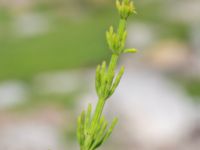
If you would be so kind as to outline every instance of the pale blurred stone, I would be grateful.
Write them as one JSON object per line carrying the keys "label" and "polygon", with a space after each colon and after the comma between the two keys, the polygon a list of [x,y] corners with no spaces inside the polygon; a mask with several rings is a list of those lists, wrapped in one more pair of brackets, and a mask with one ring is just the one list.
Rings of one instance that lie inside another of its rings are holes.
{"label": "pale blurred stone", "polygon": [[47,124],[28,122],[20,122],[22,123],[17,123],[6,125],[8,126],[1,127],[0,136],[0,150],[49,150],[57,150],[57,149],[61,150],[58,133],[58,131],[57,131],[49,125]]}
{"label": "pale blurred stone", "polygon": [[29,37],[39,35],[47,32],[48,30],[49,32],[49,23],[46,17],[41,14],[35,13],[26,13],[28,12],[15,16],[15,19],[13,23],[13,30],[15,35],[16,33],[16,36],[23,37]]}
{"label": "pale blurred stone", "polygon": [[186,69],[188,63],[190,63],[192,58],[192,54],[190,49],[188,48],[186,44],[176,41],[172,40],[164,41],[157,44],[156,44],[150,48],[148,50],[144,55],[143,60],[146,65],[150,66],[159,70],[163,70],[172,71],[176,70],[182,71],[180,70]]}
{"label": "pale blurred stone", "polygon": [[200,45],[200,41],[199,43],[200,35],[200,29],[199,31],[200,23],[200,19],[199,22],[195,23],[196,24],[191,24],[190,27],[191,27],[190,32],[190,40],[192,41],[190,41],[195,49],[198,55],[199,58],[200,56],[200,49],[199,51]]}
{"label": "pale blurred stone", "polygon": [[128,29],[128,34],[127,43],[128,47],[134,47],[139,49],[140,50],[145,48],[152,44],[152,43],[156,41],[155,40],[157,35],[156,36],[155,28],[150,24],[143,23],[137,22],[133,22],[135,23],[129,24]]}
{"label": "pale blurred stone", "polygon": [[28,93],[28,88],[23,82],[19,81],[5,81],[1,83],[0,84],[0,109],[4,109],[9,108],[16,105],[21,103],[25,101],[27,99]]}
{"label": "pale blurred stone", "polygon": [[178,1],[171,0],[171,2],[166,5],[165,9],[162,10],[166,12],[165,13],[168,20],[169,19],[175,21],[189,23],[189,24],[196,23],[200,21],[200,11],[199,7],[200,5],[200,1],[198,0],[176,0]]}
{"label": "pale blurred stone", "polygon": [[44,94],[66,94],[77,91],[78,90],[84,85],[85,79],[84,73],[81,71],[75,70],[73,71],[63,71],[53,72],[43,73],[38,75],[33,79],[34,85],[35,90],[39,93]]}
{"label": "pale blurred stone", "polygon": [[145,71],[140,69],[130,70],[126,69],[126,73],[119,87],[119,91],[114,96],[111,101],[123,115],[121,117],[121,123],[124,127],[120,130],[125,130],[125,132],[143,146],[155,148],[162,147],[168,147],[172,146],[177,145],[184,141],[190,134],[193,131],[197,117],[195,113],[195,109],[191,102],[192,101],[184,92],[181,88],[175,85],[169,80],[163,76],[158,73],[147,70]]}

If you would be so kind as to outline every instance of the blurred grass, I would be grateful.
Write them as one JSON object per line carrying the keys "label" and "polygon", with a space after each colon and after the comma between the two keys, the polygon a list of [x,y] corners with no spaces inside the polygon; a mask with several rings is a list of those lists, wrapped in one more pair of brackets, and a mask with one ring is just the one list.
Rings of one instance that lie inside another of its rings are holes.
{"label": "blurred grass", "polygon": [[173,82],[182,87],[186,94],[192,98],[192,100],[199,102],[200,100],[200,79],[196,77],[188,77],[182,76],[182,74],[177,75],[179,76],[175,75],[172,75],[171,78]]}
{"label": "blurred grass", "polygon": [[[48,70],[65,69],[69,69],[78,67],[82,67],[98,62],[107,56],[109,52],[104,38],[104,34],[107,27],[111,22],[109,21],[109,17],[102,17],[105,15],[101,15],[80,21],[73,21],[65,19],[61,19],[57,18],[53,26],[54,30],[45,34],[39,36],[26,38],[16,38],[11,36],[8,29],[4,28],[8,34],[6,35],[0,36],[0,46],[1,44],[0,53],[0,80],[11,78],[28,78],[39,72]],[[5,18],[4,20],[4,25],[8,22]]]}
{"label": "blurred grass", "polygon": [[[100,62],[110,56],[108,48],[105,39],[105,32],[111,24],[116,25],[118,15],[113,5],[110,1],[103,5],[89,3],[89,2],[80,0],[78,1],[71,1],[59,0],[59,2],[52,0],[42,4],[42,2],[33,9],[33,12],[44,14],[50,19],[50,31],[44,34],[31,37],[23,37],[17,38],[13,36],[12,27],[14,16],[8,10],[0,8],[0,80],[11,79],[22,79],[29,82],[33,76],[41,72],[56,70],[64,70],[90,66]],[[188,25],[179,22],[167,20],[163,11],[164,3],[159,0],[155,0],[151,2],[144,2],[137,0],[135,0],[138,14],[129,19],[133,21],[138,21],[148,25],[154,24],[159,29],[158,34],[160,35],[159,40],[167,38],[177,38],[185,41],[188,40]],[[56,102],[64,106],[72,105],[73,94],[59,97],[49,96],[33,96],[33,100],[28,104],[29,106],[36,105],[39,101],[46,103],[45,99],[49,99],[53,105],[55,99],[59,99]],[[200,84],[195,83],[187,83],[182,84],[186,89],[189,94],[200,96],[198,89],[200,89]],[[73,3],[69,5],[68,2]]]}
{"label": "blurred grass", "polygon": [[36,109],[41,108],[49,106],[55,108],[63,109],[63,110],[67,109],[68,110],[73,111],[78,101],[77,100],[77,95],[79,95],[79,93],[77,92],[73,92],[73,93],[61,95],[52,95],[54,94],[48,95],[32,95],[30,99],[27,101],[21,104],[17,105],[14,107],[10,108],[10,111],[19,112],[21,112],[33,110],[38,110]]}
{"label": "blurred grass", "polygon": [[[68,4],[74,1],[66,1],[60,0],[57,2],[53,0],[50,2],[41,4],[34,8],[34,11],[47,14],[49,18],[53,19],[53,28],[48,33],[34,37],[20,38],[13,37],[11,31],[11,27],[13,16],[3,9],[0,12],[0,56],[0,80],[15,78],[25,79],[31,77],[40,72],[52,70],[68,69],[87,66],[98,62],[107,57],[109,52],[106,43],[104,35],[108,26],[116,22],[118,14],[114,8],[113,3],[108,3],[99,8],[97,4],[92,6],[83,1],[84,5],[77,5],[82,3],[78,1],[72,5],[74,12],[69,13],[71,10]],[[188,36],[188,29],[186,25],[176,22],[170,22],[163,17],[162,9],[163,9],[162,2],[157,0],[146,3],[135,0],[135,3],[139,14],[131,18],[133,20],[138,20],[148,24],[149,23],[159,24],[160,28],[160,38],[177,38],[185,40]],[[71,19],[65,15],[73,14]],[[82,16],[85,12],[86,17]],[[78,12],[80,13],[79,15],[75,14]],[[59,17],[59,13],[63,14]]]}
{"label": "blurred grass", "polygon": [[195,99],[199,100],[200,96],[200,80],[198,79],[189,79],[191,80],[186,80],[182,81],[182,84],[188,94],[189,95]]}

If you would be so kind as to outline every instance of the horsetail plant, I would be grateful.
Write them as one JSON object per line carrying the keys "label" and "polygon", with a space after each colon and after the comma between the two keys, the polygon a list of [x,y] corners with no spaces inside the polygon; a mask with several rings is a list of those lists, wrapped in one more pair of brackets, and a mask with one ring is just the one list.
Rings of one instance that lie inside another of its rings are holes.
{"label": "horsetail plant", "polygon": [[104,106],[108,98],[113,94],[119,83],[124,72],[124,67],[121,68],[117,75],[115,75],[115,71],[118,59],[121,54],[126,53],[135,53],[137,49],[124,49],[125,43],[127,36],[126,26],[128,17],[132,14],[136,13],[134,5],[131,0],[116,0],[116,6],[119,13],[120,19],[118,28],[115,33],[114,29],[112,25],[106,33],[106,37],[108,45],[112,52],[112,55],[108,67],[105,61],[102,62],[102,64],[97,66],[95,83],[96,87],[96,92],[98,96],[98,101],[93,115],[92,112],[92,106],[90,103],[88,106],[87,111],[83,111],[78,118],[77,127],[77,136],[80,146],[80,150],[94,150],[103,144],[109,137],[118,121],[116,117],[112,122],[110,126],[109,125],[105,118],[102,114]]}

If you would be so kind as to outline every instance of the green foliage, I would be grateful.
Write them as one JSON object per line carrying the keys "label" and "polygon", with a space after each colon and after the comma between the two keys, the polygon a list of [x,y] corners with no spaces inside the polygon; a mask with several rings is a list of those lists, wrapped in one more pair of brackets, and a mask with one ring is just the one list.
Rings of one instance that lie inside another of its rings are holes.
{"label": "green foliage", "polygon": [[[2,21],[0,24],[2,28],[0,36],[0,80],[13,79],[30,79],[39,73],[43,72],[47,72],[57,70],[66,70],[83,67],[94,64],[105,58],[109,52],[101,50],[106,48],[106,45],[101,42],[104,38],[104,34],[102,33],[107,26],[108,22],[108,17],[113,17],[113,15],[109,13],[105,19],[103,14],[97,14],[91,17],[84,20],[76,21],[69,20],[68,18],[57,18],[57,16],[54,16],[56,22],[52,19],[51,29],[46,33],[32,36],[28,37],[15,37],[13,32],[11,32],[12,22]],[[90,40],[96,41],[95,43]],[[9,18],[5,19],[9,21]],[[79,44],[76,42],[79,41]],[[76,51],[72,50],[76,49]]]}
{"label": "green foliage", "polygon": [[101,66],[99,65],[96,70],[96,91],[99,98],[100,100],[101,98],[106,100],[108,98],[112,95],[116,88],[119,83],[120,80],[124,72],[124,67],[121,67],[121,68],[116,78],[114,80],[115,71],[114,73],[114,68],[115,68],[118,56],[116,55],[112,55],[112,56],[109,67],[106,71],[106,62],[104,61]]}
{"label": "green foliage", "polygon": [[126,27],[127,19],[130,14],[135,13],[135,9],[132,1],[128,0],[122,0],[122,2],[117,0],[116,5],[120,16],[120,20],[117,32],[114,32],[114,29],[111,25],[110,30],[106,32],[106,36],[108,45],[112,52],[112,57],[111,57],[109,65],[107,66],[105,61],[100,65],[97,66],[96,73],[96,81],[95,79],[96,90],[98,97],[98,102],[93,115],[92,114],[92,105],[89,103],[87,111],[83,111],[78,118],[77,127],[77,136],[80,146],[80,150],[94,150],[104,143],[109,137],[118,121],[116,117],[109,127],[108,123],[105,118],[102,114],[104,106],[108,98],[113,94],[119,83],[124,72],[124,67],[122,67],[117,75],[115,75],[115,70],[119,56],[123,53],[132,53],[136,52],[136,49],[124,49],[126,39],[127,35]]}

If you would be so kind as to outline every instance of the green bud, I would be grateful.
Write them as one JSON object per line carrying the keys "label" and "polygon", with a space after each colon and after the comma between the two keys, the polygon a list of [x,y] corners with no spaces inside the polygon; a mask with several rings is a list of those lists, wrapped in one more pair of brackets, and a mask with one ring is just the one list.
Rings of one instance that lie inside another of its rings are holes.
{"label": "green bud", "polygon": [[113,53],[118,55],[121,54],[122,50],[124,47],[127,34],[127,32],[125,31],[122,32],[122,35],[114,32],[112,25],[109,30],[109,31],[106,32],[106,36],[108,45],[110,49],[111,49]]}
{"label": "green bud", "polygon": [[127,19],[129,16],[130,15],[134,13],[136,13],[135,7],[132,1],[128,0],[122,0],[120,3],[120,0],[116,0],[116,6],[120,15],[121,19]]}

